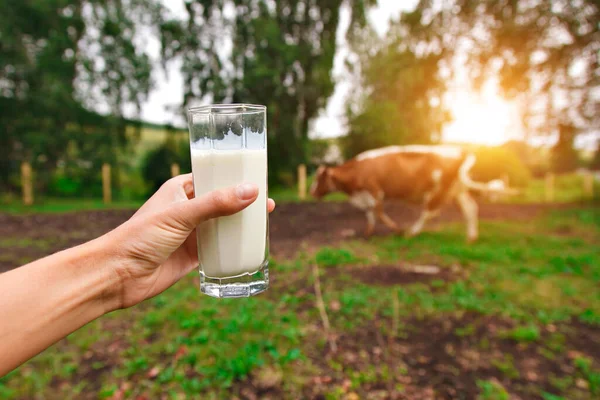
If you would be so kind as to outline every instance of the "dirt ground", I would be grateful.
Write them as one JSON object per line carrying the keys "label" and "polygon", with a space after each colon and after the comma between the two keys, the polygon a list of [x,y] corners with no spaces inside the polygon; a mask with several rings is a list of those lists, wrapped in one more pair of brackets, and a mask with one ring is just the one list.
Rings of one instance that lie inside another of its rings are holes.
{"label": "dirt ground", "polygon": [[[541,392],[553,393],[558,384],[569,388],[568,399],[591,399],[588,381],[576,370],[575,361],[581,357],[594,358],[600,353],[600,331],[594,326],[572,319],[539,327],[538,341],[518,341],[506,335],[517,323],[507,318],[461,311],[450,315],[420,317],[415,316],[395,322],[389,315],[376,315],[374,322],[349,331],[340,330],[332,334],[338,346],[334,353],[323,340],[320,325],[313,324],[306,328],[314,345],[306,347],[306,355],[316,367],[315,372],[303,371],[306,375],[300,386],[301,398],[314,399],[340,398],[347,399],[475,399],[483,391],[481,384],[496,384],[507,389],[513,399],[542,399]],[[0,213],[0,272],[12,269],[29,261],[99,236],[128,219],[134,211],[97,211],[16,216]],[[280,204],[270,220],[271,253],[278,259],[292,257],[303,245],[314,248],[343,241],[351,237],[364,241],[365,215],[346,203]],[[342,279],[344,275],[384,290],[391,285],[407,285],[418,283],[429,286],[432,291],[443,290],[444,285],[463,279],[463,270],[453,267],[427,273],[433,266],[400,263],[323,269],[322,274],[327,285],[344,285],[351,281]],[[75,380],[98,382],[96,390],[100,388],[101,374],[109,373],[111,366],[121,362],[118,355],[124,342],[116,341],[110,346],[95,343],[80,366]],[[253,373],[246,379],[237,381],[232,389],[238,399],[277,399],[285,397],[284,387],[278,380]],[[550,209],[560,209],[568,206],[480,204],[481,220],[526,221]],[[274,278],[272,289],[264,295],[275,298],[287,291],[300,298],[313,293],[314,286],[291,273],[285,283]],[[419,208],[398,203],[387,203],[386,212],[403,227],[409,226],[419,215]],[[462,221],[458,208],[447,207],[437,219],[431,222],[428,229],[444,229],[439,223]],[[314,305],[309,301],[297,310],[299,320],[314,321]],[[71,380],[54,379],[49,390],[73,384]],[[374,235],[393,235],[383,225],[379,224]],[[125,321],[106,321],[105,329],[115,332],[123,328],[108,325]],[[339,310],[341,304],[334,302],[328,305],[331,313]],[[95,362],[103,364],[102,370],[92,369]],[[89,395],[81,398],[97,398],[88,386]]]}
{"label": "dirt ground", "polygon": [[[36,214],[19,216],[0,214],[0,272],[6,271],[38,258],[84,242],[99,236],[124,222],[134,213],[130,209],[117,211],[91,211],[60,214]],[[271,254],[276,258],[292,258],[302,245],[313,247],[337,243],[350,237],[362,238],[366,222],[364,214],[347,203],[322,202],[324,203],[301,203],[280,205],[270,218],[270,226]],[[480,209],[480,218],[484,220],[510,219],[521,220],[534,217],[544,210],[559,206],[533,205],[481,204]],[[396,202],[386,203],[386,212],[403,227],[409,226],[418,216],[420,211],[418,207]],[[444,209],[439,217],[429,223],[428,227],[433,230],[439,222],[461,221],[462,217],[457,207],[449,206]],[[388,235],[393,234],[381,223],[376,226],[375,235]]]}

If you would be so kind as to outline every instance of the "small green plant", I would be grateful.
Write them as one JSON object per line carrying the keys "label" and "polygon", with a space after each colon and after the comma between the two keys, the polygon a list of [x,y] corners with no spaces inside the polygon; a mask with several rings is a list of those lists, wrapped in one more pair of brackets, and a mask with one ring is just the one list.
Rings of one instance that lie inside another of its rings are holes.
{"label": "small green plant", "polygon": [[125,362],[125,372],[128,377],[141,372],[148,369],[148,362],[145,357],[141,356],[129,361]]}
{"label": "small green plant", "polygon": [[491,361],[491,364],[499,370],[502,374],[508,378],[512,379],[516,379],[520,377],[519,371],[515,365],[513,357],[509,354],[505,354],[502,359],[495,359]]}
{"label": "small green plant", "polygon": [[572,376],[569,376],[559,377],[553,374],[551,374],[548,379],[549,382],[553,387],[562,392],[564,392],[571,386],[572,386],[574,380]]}
{"label": "small green plant", "polygon": [[480,388],[480,393],[478,397],[479,400],[509,400],[510,398],[509,394],[503,386],[499,382],[490,380],[478,380],[476,385]]}
{"label": "small green plant", "polygon": [[565,349],[566,338],[563,334],[559,333],[552,333],[548,338],[545,342],[545,343],[548,348],[549,349],[554,352],[559,353],[563,352]]}
{"label": "small green plant", "polygon": [[456,328],[455,331],[456,336],[462,337],[469,336],[473,335],[475,332],[475,327],[473,324],[469,324],[463,327]]}
{"label": "small green plant", "polygon": [[534,342],[540,339],[540,333],[539,329],[534,325],[529,325],[527,326],[521,326],[504,333],[502,336],[513,340],[517,342]]}
{"label": "small green plant", "polygon": [[600,395],[600,371],[594,369],[592,365],[592,360],[586,357],[577,357],[574,361],[575,366],[576,366],[588,383],[590,392],[595,395]]}
{"label": "small green plant", "polygon": [[101,399],[106,399],[112,397],[117,390],[118,389],[116,385],[114,384],[110,384],[112,385],[104,386],[102,387],[97,396]]}
{"label": "small green plant", "polygon": [[543,400],[566,400],[564,397],[552,394],[547,392],[543,392],[542,395]]}
{"label": "small green plant", "polygon": [[315,257],[317,263],[321,266],[326,267],[343,265],[348,264],[355,263],[359,261],[357,257],[350,251],[345,249],[337,249],[329,247],[325,247],[318,251]]}

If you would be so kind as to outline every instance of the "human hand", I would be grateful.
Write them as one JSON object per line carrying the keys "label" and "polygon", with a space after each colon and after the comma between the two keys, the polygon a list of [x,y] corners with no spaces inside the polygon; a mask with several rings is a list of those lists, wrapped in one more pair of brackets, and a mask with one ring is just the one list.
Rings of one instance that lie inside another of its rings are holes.
{"label": "human hand", "polygon": [[[116,286],[111,294],[109,309],[114,309],[130,307],[165,290],[198,266],[195,227],[205,220],[237,213],[255,201],[258,195],[257,185],[247,184],[211,192],[198,198],[193,198],[192,174],[187,174],[170,179],[126,222],[101,239],[111,242],[107,248],[115,249],[113,255],[118,262],[110,263],[112,272],[116,275]],[[270,213],[276,205],[272,199],[268,199],[267,209]]]}

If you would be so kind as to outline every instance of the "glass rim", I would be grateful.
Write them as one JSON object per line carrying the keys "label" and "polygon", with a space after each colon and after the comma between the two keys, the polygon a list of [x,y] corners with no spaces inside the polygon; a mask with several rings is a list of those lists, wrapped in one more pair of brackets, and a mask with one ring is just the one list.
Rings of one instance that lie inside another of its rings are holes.
{"label": "glass rim", "polygon": [[198,106],[188,108],[188,115],[207,114],[211,114],[213,109],[219,110],[224,114],[243,114],[265,112],[266,110],[266,105],[261,105],[245,103],[230,103],[226,104],[214,104]]}

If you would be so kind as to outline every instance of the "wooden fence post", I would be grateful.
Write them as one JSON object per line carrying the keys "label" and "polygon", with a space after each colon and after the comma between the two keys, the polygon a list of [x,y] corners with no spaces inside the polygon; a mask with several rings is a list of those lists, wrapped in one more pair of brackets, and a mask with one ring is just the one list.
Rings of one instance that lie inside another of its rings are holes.
{"label": "wooden fence post", "polygon": [[174,177],[180,175],[180,168],[179,164],[175,163],[171,164],[171,176]]}
{"label": "wooden fence post", "polygon": [[502,175],[502,180],[505,186],[505,188],[508,188],[510,186],[510,182],[509,175],[506,173]]}
{"label": "wooden fence post", "polygon": [[554,193],[555,175],[552,173],[547,173],[545,181],[545,198],[546,202],[550,203],[554,201]]}
{"label": "wooden fence post", "polygon": [[583,183],[584,189],[584,194],[586,199],[592,199],[594,196],[594,177],[592,173],[588,171],[584,173],[583,177],[584,179]]}
{"label": "wooden fence post", "polygon": [[111,165],[105,162],[102,166],[102,173],[103,195],[103,200],[105,204],[109,204],[112,200],[111,183]]}
{"label": "wooden fence post", "polygon": [[33,204],[33,195],[32,174],[32,170],[31,165],[27,162],[23,162],[21,165],[21,177],[22,191],[23,203],[28,206]]}
{"label": "wooden fence post", "polygon": [[300,200],[304,200],[306,197],[306,165],[301,163],[298,167],[298,195]]}

